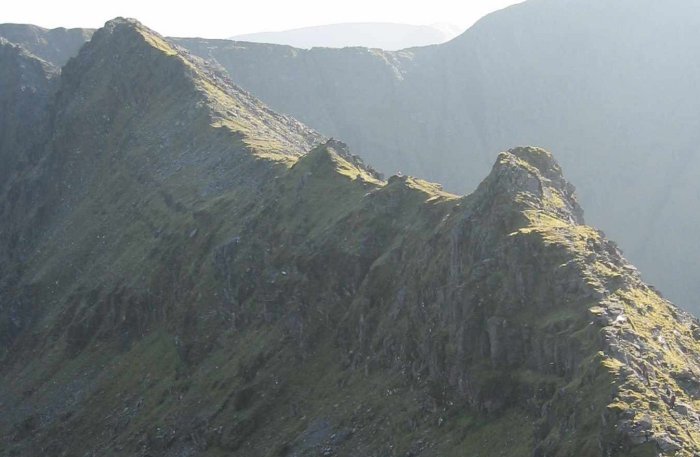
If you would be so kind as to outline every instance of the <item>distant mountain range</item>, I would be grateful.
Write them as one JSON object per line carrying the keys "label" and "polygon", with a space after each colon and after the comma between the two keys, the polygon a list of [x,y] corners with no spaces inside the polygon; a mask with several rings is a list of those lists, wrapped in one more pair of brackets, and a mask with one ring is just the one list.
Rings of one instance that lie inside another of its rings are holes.
{"label": "distant mountain range", "polygon": [[233,36],[230,40],[286,45],[306,49],[317,47],[341,48],[358,46],[372,48],[379,48],[387,50],[396,50],[420,46],[443,43],[453,38],[463,31],[456,26],[448,24],[424,25],[415,25],[391,23],[341,23],[327,25],[301,28],[276,32],[268,32],[245,34]]}

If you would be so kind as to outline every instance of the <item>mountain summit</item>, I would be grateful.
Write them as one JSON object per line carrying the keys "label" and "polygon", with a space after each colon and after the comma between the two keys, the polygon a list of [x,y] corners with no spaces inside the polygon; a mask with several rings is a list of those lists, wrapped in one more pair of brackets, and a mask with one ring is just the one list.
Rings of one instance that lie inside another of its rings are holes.
{"label": "mountain summit", "polygon": [[[2,183],[0,306],[0,405],[0,455],[302,456],[331,455],[692,456],[699,453],[700,325],[643,283],[636,270],[600,232],[586,225],[574,192],[550,152],[529,146],[500,153],[490,172],[473,194],[460,198],[434,184],[408,176],[381,177],[338,140],[327,140],[291,118],[278,115],[206,64],[134,20],[108,21],[64,68],[44,110],[50,121],[36,133],[34,159],[15,167],[13,178]],[[18,121],[33,125],[35,117],[23,116]],[[10,77],[2,85],[18,84]]]}

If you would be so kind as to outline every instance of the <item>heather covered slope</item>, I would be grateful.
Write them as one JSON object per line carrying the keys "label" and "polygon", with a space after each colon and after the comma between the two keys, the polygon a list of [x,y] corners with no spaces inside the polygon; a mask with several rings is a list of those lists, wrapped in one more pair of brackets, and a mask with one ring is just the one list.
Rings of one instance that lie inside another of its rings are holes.
{"label": "heather covered slope", "polygon": [[[0,365],[0,455],[225,455],[266,456],[387,454],[517,456],[690,455],[697,453],[700,337],[698,323],[647,287],[610,241],[583,223],[581,210],[552,155],[538,148],[517,148],[499,155],[491,172],[472,195],[460,198],[419,179],[395,176],[385,182],[336,140],[313,146],[321,138],[297,122],[275,114],[198,61],[136,22],[118,19],[107,24],[63,71],[50,111],[51,125],[43,158],[10,189],[21,198],[5,199],[5,208],[34,230],[17,229],[1,217],[0,230],[23,239],[0,252],[15,259],[13,279],[0,290],[0,315],[13,330],[13,339],[3,341]],[[666,389],[676,397],[673,408]]]}
{"label": "heather covered slope", "polygon": [[531,0],[487,16],[462,35],[442,45],[391,52],[358,48],[337,50],[323,49],[302,50],[279,46],[217,40],[183,39],[177,42],[225,67],[237,82],[277,110],[292,115],[327,135],[345,139],[351,148],[379,170],[391,174],[398,170],[442,183],[452,192],[470,192],[484,176],[498,151],[519,143],[541,145],[554,150],[576,184],[590,219],[621,243],[627,255],[640,266],[647,278],[688,309],[700,310],[697,275],[700,246],[695,241],[695,229],[700,223],[698,211],[697,154],[700,94],[697,89],[699,77],[700,5],[692,0],[654,1]]}

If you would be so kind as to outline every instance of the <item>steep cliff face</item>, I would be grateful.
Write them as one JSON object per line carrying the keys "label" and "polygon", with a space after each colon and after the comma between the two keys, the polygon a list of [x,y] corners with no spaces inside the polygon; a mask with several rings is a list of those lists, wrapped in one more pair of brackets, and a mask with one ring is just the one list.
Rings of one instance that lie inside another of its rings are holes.
{"label": "steep cliff face", "polygon": [[116,19],[100,30],[63,71],[49,110],[51,131],[40,161],[8,190],[23,197],[3,200],[20,225],[0,219],[1,232],[23,237],[13,278],[0,292],[2,310],[11,302],[26,314],[0,314],[13,336],[3,339],[0,366],[0,455],[365,455],[688,456],[698,452],[699,337],[698,323],[657,295],[599,232],[583,224],[581,209],[551,154],[538,148],[517,148],[499,155],[491,172],[473,194],[460,198],[422,180],[395,175],[385,182],[336,140],[325,140],[294,120],[276,114],[203,63],[135,21]]}
{"label": "steep cliff face", "polygon": [[58,71],[56,68],[32,55],[20,47],[0,38],[0,119],[0,149],[3,166],[0,172],[0,187],[4,187],[21,162],[28,160],[37,155],[37,148],[47,121],[48,105]]}
{"label": "steep cliff face", "polygon": [[[0,164],[0,217],[3,221],[0,225],[0,297],[17,278],[17,271],[23,259],[19,254],[20,247],[25,244],[25,238],[29,233],[28,215],[24,212],[29,205],[21,200],[33,199],[32,192],[24,192],[23,183],[31,181],[34,169],[43,157],[50,130],[49,103],[55,89],[58,70],[19,47],[0,38]],[[0,300],[0,345],[5,346],[16,335],[24,320],[31,312],[31,307],[16,300]]]}
{"label": "steep cliff face", "polygon": [[667,4],[649,1],[586,1],[532,0],[490,15],[455,40],[442,45],[391,52],[362,49],[329,50],[325,49],[298,50],[279,46],[209,40],[184,39],[179,42],[201,56],[214,59],[229,71],[233,79],[276,109],[292,115],[325,134],[341,138],[379,170],[392,174],[398,170],[443,183],[454,192],[472,191],[494,160],[494,152],[518,144],[538,144],[553,149],[577,185],[590,219],[615,238],[655,284],[686,307],[698,312],[697,260],[700,254],[692,229],[700,223],[696,212],[686,210],[698,204],[697,163],[697,107],[700,97],[695,83],[700,76],[697,60],[700,24],[700,10],[695,2],[675,0]]}

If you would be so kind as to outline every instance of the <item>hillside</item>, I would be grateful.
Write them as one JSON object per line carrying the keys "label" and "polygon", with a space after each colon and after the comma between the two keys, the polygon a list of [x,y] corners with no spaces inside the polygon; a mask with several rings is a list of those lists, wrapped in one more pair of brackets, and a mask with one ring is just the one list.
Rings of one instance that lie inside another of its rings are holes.
{"label": "hillside", "polygon": [[[383,180],[337,140],[327,140],[293,119],[276,114],[209,66],[134,20],[116,19],[106,24],[62,71],[45,109],[50,120],[37,134],[42,154],[3,188],[0,224],[2,265],[13,267],[0,287],[0,318],[11,337],[0,340],[0,455],[300,456],[304,455],[691,456],[699,452],[700,328],[697,321],[662,298],[644,283],[611,241],[584,223],[581,208],[553,156],[539,148],[517,148],[501,153],[475,192],[463,198],[446,192],[437,185],[402,175]],[[32,117],[22,117],[20,124],[35,125]]]}

